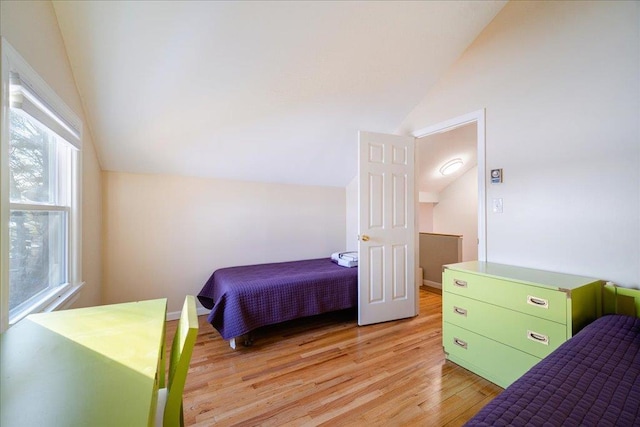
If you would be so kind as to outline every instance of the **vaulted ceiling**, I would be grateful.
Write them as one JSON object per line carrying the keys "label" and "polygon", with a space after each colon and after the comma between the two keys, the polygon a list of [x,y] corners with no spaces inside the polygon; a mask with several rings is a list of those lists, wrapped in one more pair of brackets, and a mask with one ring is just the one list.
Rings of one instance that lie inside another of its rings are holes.
{"label": "vaulted ceiling", "polygon": [[357,173],[357,130],[393,133],[427,92],[507,2],[503,1],[346,2],[319,2],[59,1],[53,2],[65,44],[103,170],[143,173],[162,173],[254,181],[336,186],[345,186]]}
{"label": "vaulted ceiling", "polygon": [[[469,170],[477,166],[478,139],[477,134],[477,123],[471,123],[440,133],[433,134],[419,139],[416,145],[416,184],[421,192],[438,194]],[[459,158],[463,165],[452,174],[443,175],[440,170],[446,163]]]}

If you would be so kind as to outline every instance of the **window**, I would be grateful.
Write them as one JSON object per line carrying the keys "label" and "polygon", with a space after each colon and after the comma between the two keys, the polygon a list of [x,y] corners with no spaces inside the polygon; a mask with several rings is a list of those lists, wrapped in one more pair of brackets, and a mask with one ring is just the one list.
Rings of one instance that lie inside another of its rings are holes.
{"label": "window", "polygon": [[0,331],[29,313],[54,309],[62,305],[80,289],[80,254],[79,166],[81,151],[81,122],[8,43],[2,38],[2,131],[0,148],[2,152],[0,197],[2,224],[0,232],[1,276]]}

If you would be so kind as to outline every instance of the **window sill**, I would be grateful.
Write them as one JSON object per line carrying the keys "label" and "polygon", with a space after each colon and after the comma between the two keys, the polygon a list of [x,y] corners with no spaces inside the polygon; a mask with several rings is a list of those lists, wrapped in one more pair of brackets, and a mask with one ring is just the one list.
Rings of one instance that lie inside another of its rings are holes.
{"label": "window sill", "polygon": [[56,298],[48,305],[43,308],[40,312],[48,312],[65,309],[69,308],[78,298],[81,290],[85,283],[84,281],[80,283],[72,286],[63,293]]}
{"label": "window sill", "polygon": [[76,301],[85,282],[78,283],[80,284],[67,287],[64,291],[39,305],[30,308],[23,311],[10,320],[9,325],[13,325],[30,314],[37,313],[50,312],[67,308]]}

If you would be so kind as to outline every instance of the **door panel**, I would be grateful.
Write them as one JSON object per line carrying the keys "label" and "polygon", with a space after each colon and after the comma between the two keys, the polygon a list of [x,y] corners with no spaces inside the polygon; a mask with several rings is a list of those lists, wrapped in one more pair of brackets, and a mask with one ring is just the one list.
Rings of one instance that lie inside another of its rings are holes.
{"label": "door panel", "polygon": [[407,202],[407,179],[406,175],[392,174],[393,184],[393,193],[392,197],[393,207],[393,228],[403,228],[407,227],[407,213],[408,209]]}
{"label": "door panel", "polygon": [[417,267],[415,253],[415,209],[414,163],[415,141],[413,137],[359,132],[359,234],[361,238],[359,242],[359,324],[363,325],[415,316],[417,314],[415,272]]}
{"label": "door panel", "polygon": [[371,174],[370,172],[369,177],[370,186],[369,209],[369,217],[368,228],[383,228],[383,212],[384,206],[383,202],[384,186],[384,175],[380,174]]}
{"label": "door panel", "polygon": [[409,267],[407,264],[407,245],[393,245],[393,260],[392,265],[394,269],[393,276],[393,293],[392,298],[395,300],[402,299],[406,299],[408,295],[408,283],[407,272],[409,271]]}
{"label": "door panel", "polygon": [[369,294],[368,303],[380,303],[384,301],[384,288],[382,282],[384,275],[384,248],[380,246],[371,246],[368,248],[369,254],[369,275],[370,279],[369,284]]}

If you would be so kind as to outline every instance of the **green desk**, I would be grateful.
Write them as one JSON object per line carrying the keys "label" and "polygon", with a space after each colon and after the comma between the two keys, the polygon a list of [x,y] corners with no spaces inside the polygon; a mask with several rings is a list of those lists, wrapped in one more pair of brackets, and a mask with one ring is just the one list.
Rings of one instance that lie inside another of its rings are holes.
{"label": "green desk", "polygon": [[12,327],[0,337],[0,427],[52,426],[77,427],[111,426],[128,427],[153,425],[158,387],[164,383],[164,342],[166,311],[166,299],[154,300],[77,309],[30,315]]}

